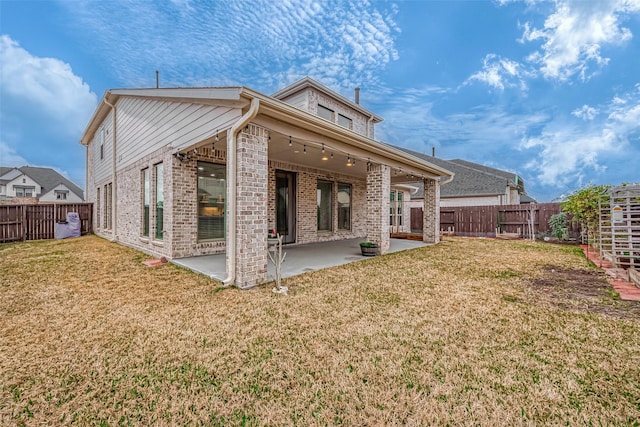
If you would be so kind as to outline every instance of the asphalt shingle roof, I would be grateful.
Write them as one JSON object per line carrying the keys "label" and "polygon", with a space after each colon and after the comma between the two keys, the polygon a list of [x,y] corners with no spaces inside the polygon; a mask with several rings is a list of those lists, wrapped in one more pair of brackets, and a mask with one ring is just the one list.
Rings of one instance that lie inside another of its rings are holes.
{"label": "asphalt shingle roof", "polygon": [[[441,197],[458,197],[488,195],[504,194],[508,184],[515,185],[515,174],[513,173],[492,168],[458,159],[451,161],[442,159],[400,147],[398,148],[414,156],[422,159],[455,173],[454,179],[449,183],[442,186],[440,191]],[[424,197],[422,184],[420,182],[418,191],[411,197],[419,199]]]}
{"label": "asphalt shingle roof", "polygon": [[[22,174],[27,175],[43,187],[42,195],[50,191],[58,185],[61,184],[65,185],[68,189],[82,199],[84,199],[83,190],[75,184],[51,168],[45,168],[29,166],[23,166],[18,168]],[[15,168],[0,167],[0,176]]]}

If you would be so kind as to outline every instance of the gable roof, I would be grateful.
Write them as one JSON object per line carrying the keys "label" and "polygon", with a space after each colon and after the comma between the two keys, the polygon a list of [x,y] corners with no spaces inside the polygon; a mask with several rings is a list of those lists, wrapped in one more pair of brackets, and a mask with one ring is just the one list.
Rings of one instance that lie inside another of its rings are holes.
{"label": "gable roof", "polygon": [[306,77],[272,94],[272,97],[276,99],[281,100],[289,96],[307,88],[312,88],[324,94],[329,97],[336,99],[345,104],[351,108],[372,119],[373,123],[379,123],[384,120],[380,117],[362,107],[360,104],[350,100],[334,91],[319,83],[309,77]]}
{"label": "gable roof", "polygon": [[507,171],[475,163],[460,159],[454,159],[449,161],[455,163],[456,163],[481,171],[499,176],[509,180],[511,184],[518,187],[520,193],[525,193],[524,184],[524,180],[518,175],[512,172]]}
{"label": "gable roof", "polygon": [[[26,175],[38,183],[43,189],[42,194],[46,194],[60,184],[65,186],[80,198],[84,200],[83,190],[75,184],[56,171],[50,168],[46,168],[29,166],[24,166],[17,168],[22,174]],[[0,173],[3,174],[15,168],[0,168]]]}
{"label": "gable roof", "polygon": [[[453,161],[446,160],[413,151],[402,147],[397,147],[402,150],[448,170],[455,174],[454,179],[441,187],[440,192],[441,197],[458,197],[499,195],[504,194],[507,186],[515,186],[514,179],[510,179],[514,174],[504,171],[487,167],[463,160]],[[418,189],[416,193],[412,195],[412,198],[419,199],[424,198],[422,182],[417,184]],[[498,171],[502,173],[499,174],[493,173],[488,170]],[[467,165],[475,165],[479,167],[471,167]]]}
{"label": "gable roof", "polygon": [[[136,97],[177,102],[187,102],[210,105],[222,105],[232,108],[248,108],[254,99],[258,101],[258,114],[278,122],[300,127],[328,138],[334,139],[350,147],[355,152],[364,150],[372,154],[371,160],[375,161],[375,156],[383,157],[388,165],[392,167],[396,164],[400,164],[419,173],[436,178],[453,176],[451,171],[430,162],[428,158],[418,158],[396,147],[354,132],[351,130],[287,103],[279,99],[261,93],[243,86],[233,87],[166,88],[114,89],[106,91],[85,129],[79,143],[88,146],[102,122],[111,111],[111,106],[116,105],[120,97]],[[334,93],[346,103],[366,112],[371,117],[381,119],[354,103]],[[307,78],[297,84],[312,84],[322,88],[328,94],[334,92]],[[177,152],[181,147],[173,147]]]}

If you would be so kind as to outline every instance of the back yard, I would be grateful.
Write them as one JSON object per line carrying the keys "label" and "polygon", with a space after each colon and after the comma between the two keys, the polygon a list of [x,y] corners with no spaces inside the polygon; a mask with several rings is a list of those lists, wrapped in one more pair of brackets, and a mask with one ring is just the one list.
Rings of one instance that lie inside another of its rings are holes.
{"label": "back yard", "polygon": [[640,414],[640,305],[619,300],[600,272],[590,266],[577,248],[539,243],[449,238],[440,245],[375,258],[285,280],[290,296],[273,295],[270,284],[250,291],[221,288],[214,282],[171,265],[150,268],[142,265],[145,255],[92,236],[68,240],[0,245],[0,424],[186,425],[280,425],[479,424],[492,425],[577,424],[638,425]]}

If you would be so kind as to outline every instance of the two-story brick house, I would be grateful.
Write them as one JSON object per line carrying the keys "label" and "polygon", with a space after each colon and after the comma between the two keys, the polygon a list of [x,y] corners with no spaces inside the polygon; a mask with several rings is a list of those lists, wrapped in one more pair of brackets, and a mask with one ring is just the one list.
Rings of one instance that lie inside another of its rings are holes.
{"label": "two-story brick house", "polygon": [[424,242],[438,242],[438,199],[441,180],[451,178],[451,172],[374,139],[375,126],[381,118],[309,78],[305,78],[270,96],[243,87],[197,88],[114,89],[106,92],[82,136],[81,143],[87,146],[87,199],[96,205],[94,230],[97,234],[156,255],[171,258],[226,252],[227,283],[248,287],[266,281],[268,233],[273,230],[283,235],[286,243],[298,244],[360,237],[378,243],[383,254],[389,247],[390,210],[398,203],[389,200],[394,185],[421,180],[425,187]]}

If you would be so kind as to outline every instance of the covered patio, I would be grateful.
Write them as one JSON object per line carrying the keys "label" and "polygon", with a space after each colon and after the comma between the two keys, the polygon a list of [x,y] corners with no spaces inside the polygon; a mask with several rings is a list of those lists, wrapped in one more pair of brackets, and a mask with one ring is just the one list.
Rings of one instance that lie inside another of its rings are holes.
{"label": "covered patio", "polygon": [[[369,258],[361,255],[359,244],[363,239],[357,238],[352,239],[297,245],[283,245],[283,250],[287,255],[282,267],[282,277],[287,278],[309,272],[363,260]],[[173,259],[171,262],[179,266],[221,281],[226,277],[226,254],[216,254]],[[425,242],[391,238],[388,253],[404,251],[426,246]],[[273,263],[269,262],[267,269],[267,281],[273,281],[275,276]]]}

